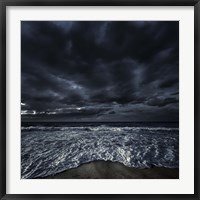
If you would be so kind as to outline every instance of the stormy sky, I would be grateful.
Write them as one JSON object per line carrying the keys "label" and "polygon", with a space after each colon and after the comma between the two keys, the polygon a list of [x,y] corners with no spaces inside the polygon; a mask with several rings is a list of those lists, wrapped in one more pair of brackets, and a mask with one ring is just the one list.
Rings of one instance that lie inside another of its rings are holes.
{"label": "stormy sky", "polygon": [[174,21],[88,21],[21,21],[21,111],[22,121],[137,121],[178,121],[179,117],[179,23]]}

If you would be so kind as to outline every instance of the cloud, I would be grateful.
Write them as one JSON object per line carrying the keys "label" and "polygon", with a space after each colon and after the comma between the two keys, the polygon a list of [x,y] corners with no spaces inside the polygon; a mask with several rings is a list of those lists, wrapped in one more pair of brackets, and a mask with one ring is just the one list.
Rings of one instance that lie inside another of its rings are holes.
{"label": "cloud", "polygon": [[157,97],[153,98],[149,98],[151,99],[147,100],[147,105],[154,106],[162,107],[167,105],[170,104],[177,103],[179,102],[177,98],[162,98],[164,99]]}
{"label": "cloud", "polygon": [[[137,22],[131,21],[100,21],[96,22],[72,21],[22,21],[21,38],[22,64],[21,62],[22,75],[21,79],[22,85],[22,105],[23,119],[30,120],[94,120],[116,120],[120,121],[129,120],[158,120],[159,116],[164,121],[170,120],[173,114],[173,120],[178,120],[178,95],[174,96],[179,90],[179,23],[174,21],[154,21],[156,22],[144,21]],[[134,114],[130,114],[134,107]],[[32,115],[32,111],[36,112]]]}

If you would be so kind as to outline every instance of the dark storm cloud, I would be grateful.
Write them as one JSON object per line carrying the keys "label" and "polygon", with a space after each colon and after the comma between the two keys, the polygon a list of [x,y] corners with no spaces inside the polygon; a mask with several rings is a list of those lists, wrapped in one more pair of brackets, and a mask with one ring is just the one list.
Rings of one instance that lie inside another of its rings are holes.
{"label": "dark storm cloud", "polygon": [[166,80],[165,80],[162,82],[161,82],[160,86],[161,88],[165,88],[172,87],[178,83],[178,79],[176,78],[171,78]]}
{"label": "dark storm cloud", "polygon": [[113,22],[109,21],[101,22],[89,22],[39,21],[35,22],[23,21],[21,25],[22,79],[22,119],[29,120],[89,120],[93,121],[104,120],[114,121],[147,120],[178,120],[179,62],[179,26],[178,22],[131,22]]}
{"label": "dark storm cloud", "polygon": [[174,98],[167,98],[163,99],[159,98],[151,98],[147,101],[147,105],[154,106],[162,107],[167,105],[169,104],[178,103],[178,99]]}

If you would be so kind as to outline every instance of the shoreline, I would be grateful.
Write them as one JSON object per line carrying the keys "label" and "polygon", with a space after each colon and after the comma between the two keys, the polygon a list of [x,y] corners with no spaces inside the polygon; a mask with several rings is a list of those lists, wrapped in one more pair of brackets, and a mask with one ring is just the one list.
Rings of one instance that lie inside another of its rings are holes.
{"label": "shoreline", "polygon": [[128,167],[121,163],[117,162],[106,161],[98,160],[100,161],[95,161],[81,165],[76,168],[66,170],[57,174],[44,177],[39,177],[36,179],[179,179],[179,168],[169,168],[161,167],[143,168],[145,169],[138,168]]}

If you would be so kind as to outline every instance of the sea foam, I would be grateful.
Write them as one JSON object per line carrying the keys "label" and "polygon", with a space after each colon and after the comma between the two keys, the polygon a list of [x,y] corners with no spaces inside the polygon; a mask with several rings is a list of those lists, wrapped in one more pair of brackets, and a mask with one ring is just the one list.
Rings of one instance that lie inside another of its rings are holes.
{"label": "sea foam", "polygon": [[22,178],[32,178],[43,177],[61,172],[67,169],[75,168],[82,164],[97,160],[111,161],[123,163],[126,166],[140,168],[149,168],[153,166],[173,168],[177,168],[179,165],[179,149],[178,145],[179,139],[178,132],[179,132],[178,128],[162,127],[116,127],[101,125],[102,126],[54,127],[36,126],[22,127],[21,142],[21,174]]}

